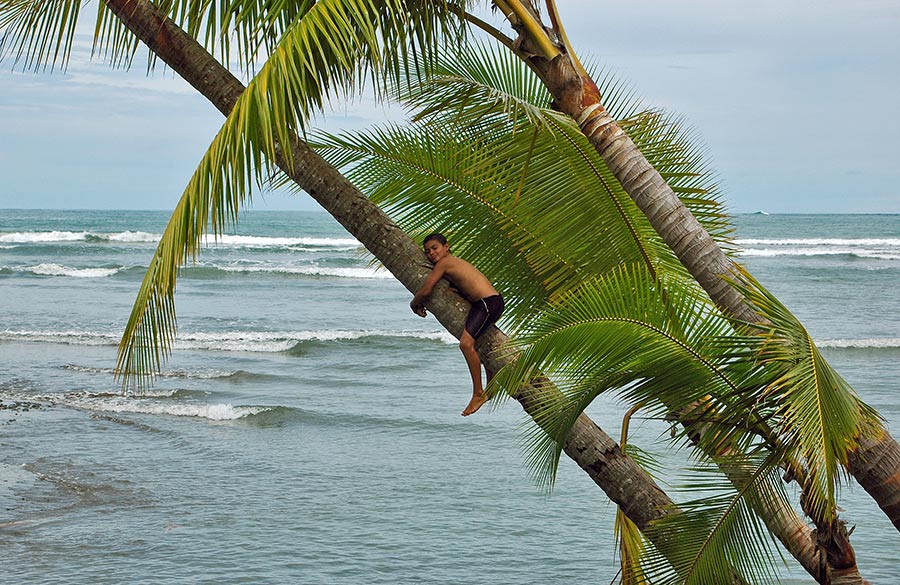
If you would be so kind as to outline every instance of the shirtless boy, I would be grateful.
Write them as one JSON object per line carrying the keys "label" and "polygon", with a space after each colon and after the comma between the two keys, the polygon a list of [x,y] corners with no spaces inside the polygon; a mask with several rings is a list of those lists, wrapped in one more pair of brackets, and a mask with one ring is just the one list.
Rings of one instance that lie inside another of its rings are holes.
{"label": "shirtless boy", "polygon": [[[434,267],[424,284],[416,293],[410,304],[411,310],[422,317],[426,317],[426,312],[424,304],[441,278],[447,278],[456,290],[471,302],[472,306],[466,320],[459,346],[466,360],[473,384],[473,397],[461,414],[468,417],[478,410],[485,402],[487,398],[483,390],[481,375],[481,361],[475,349],[475,340],[484,330],[497,321],[503,310],[503,300],[488,279],[473,265],[451,254],[446,238],[437,232],[426,237],[423,243],[426,255]],[[494,374],[485,368],[488,382]]]}

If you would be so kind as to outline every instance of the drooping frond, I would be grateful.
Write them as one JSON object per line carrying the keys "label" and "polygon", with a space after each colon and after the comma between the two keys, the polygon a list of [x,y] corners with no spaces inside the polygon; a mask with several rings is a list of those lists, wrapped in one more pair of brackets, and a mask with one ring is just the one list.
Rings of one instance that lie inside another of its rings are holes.
{"label": "drooping frond", "polygon": [[645,556],[647,547],[649,543],[636,526],[624,513],[621,509],[617,509],[614,525],[614,533],[617,540],[620,569],[620,577],[619,584],[624,585],[649,585],[655,581],[646,571],[642,564],[642,560]]}
{"label": "drooping frond", "polygon": [[802,463],[808,474],[804,482],[804,492],[816,515],[828,521],[833,520],[835,493],[841,467],[847,465],[847,453],[855,447],[862,433],[881,426],[878,414],[860,399],[850,385],[828,364],[799,320],[779,300],[745,274],[748,284],[742,287],[743,292],[767,321],[767,330],[760,335],[763,344],[759,352],[759,361],[770,373],[770,378],[761,390],[757,407],[761,412],[770,411],[775,431],[782,439],[792,458]]}
{"label": "drooping frond", "polygon": [[653,583],[677,585],[687,584],[718,585],[724,582],[745,582],[750,583],[777,582],[776,564],[777,560],[773,542],[756,510],[777,509],[788,504],[773,460],[759,457],[734,456],[720,459],[715,466],[693,466],[685,471],[689,475],[681,489],[697,496],[692,500],[679,504],[680,513],[669,515],[654,523],[648,532],[667,537],[655,541],[663,544],[664,550],[648,548],[642,559],[642,568],[655,576]]}
{"label": "drooping frond", "polygon": [[[365,3],[342,0],[321,0],[292,26],[258,74],[243,93],[198,166],[171,220],[149,269],[122,340],[119,351],[119,371],[127,381],[153,372],[170,349],[175,325],[172,307],[177,268],[188,258],[196,254],[207,231],[218,235],[230,223],[235,221],[239,210],[249,198],[254,184],[261,184],[275,173],[274,160],[292,166],[291,149],[284,148],[304,127],[314,108],[318,108],[334,89],[334,82],[344,89],[356,80],[365,66],[379,67],[379,35],[385,26]],[[402,29],[402,23],[395,23],[395,28]]]}
{"label": "drooping frond", "polygon": [[[754,429],[746,409],[733,404],[734,395],[743,391],[742,363],[734,364],[734,353],[722,355],[715,352],[730,329],[727,320],[715,313],[694,288],[655,281],[640,267],[623,267],[554,303],[518,333],[525,348],[515,365],[503,369],[493,380],[491,391],[499,389],[512,393],[540,372],[554,380],[561,393],[533,416],[538,424],[528,435],[528,464],[539,482],[552,483],[563,443],[576,418],[601,392],[619,389],[632,402],[640,402],[648,410],[665,416],[689,408],[702,408],[702,415],[687,425],[685,436],[694,437],[702,426],[707,428],[698,440],[703,458],[717,465],[719,475],[715,482],[700,486],[717,492],[687,506],[684,514],[677,514],[660,529],[672,537],[651,539],[656,542],[670,542],[663,550],[642,552],[639,574],[666,576],[672,562],[680,582],[713,583],[731,571],[741,575],[757,575],[770,564],[756,564],[768,549],[769,535],[754,510],[774,509],[781,492],[770,484],[779,482],[776,471],[782,462],[780,450],[766,450],[765,429]],[[732,380],[732,371],[739,373],[738,379]],[[744,553],[753,555],[747,559],[740,558]],[[634,547],[627,554],[636,555]]]}
{"label": "drooping frond", "polygon": [[44,70],[58,66],[65,68],[68,62],[77,21],[81,7],[81,2],[74,0],[3,0],[0,4],[0,60],[12,59],[25,70]]}
{"label": "drooping frond", "polygon": [[[538,371],[553,379],[562,392],[558,404],[549,404],[539,417],[540,428],[535,428],[528,440],[532,453],[529,463],[537,479],[548,485],[552,483],[564,440],[578,416],[600,393],[611,390],[623,390],[630,403],[644,403],[646,409],[665,415],[711,401],[710,392],[722,386],[721,396],[726,397],[733,384],[724,370],[729,360],[710,352],[710,343],[728,331],[728,323],[714,313],[695,287],[682,285],[679,281],[658,281],[642,266],[623,266],[594,281],[588,281],[529,321],[519,333],[518,339],[524,349],[515,367],[507,367],[495,377],[491,390],[513,393]],[[727,402],[717,407],[727,409]]]}
{"label": "drooping frond", "polygon": [[[568,118],[559,116],[550,110],[551,96],[538,77],[514,54],[497,46],[472,43],[463,50],[439,52],[427,77],[411,80],[394,94],[408,106],[417,121],[440,121],[452,125],[458,132],[474,128],[479,132],[494,124],[516,130],[511,120],[527,119],[530,126],[549,126],[553,128]],[[733,229],[721,202],[721,194],[708,161],[709,156],[698,137],[677,117],[655,110],[644,109],[632,90],[609,71],[597,70],[591,66],[591,72],[604,98],[604,106],[622,127],[718,244],[728,250],[734,248],[730,240]]]}
{"label": "drooping frond", "polygon": [[[245,72],[252,73],[272,54],[298,20],[305,18],[323,0],[302,0],[295,2],[279,0],[162,0],[156,4],[163,12],[223,63],[236,64]],[[435,2],[424,0],[347,0],[337,3],[326,0],[333,8],[323,14],[328,18],[337,12],[348,14],[368,14],[368,21],[358,29],[374,28],[379,31],[380,43],[370,48],[370,53],[379,56],[381,63],[388,65],[373,80],[378,81],[384,76],[395,78],[408,67],[416,68],[414,55],[427,56],[443,43],[458,43],[466,27],[459,17],[471,2],[467,0],[446,0]],[[130,64],[135,48],[131,32],[113,17],[105,6],[100,5],[95,43],[97,50],[113,63]],[[330,41],[323,37],[317,43],[326,44]],[[359,63],[363,69],[371,64]],[[317,46],[311,45],[309,49],[318,50]]]}
{"label": "drooping frond", "polygon": [[434,123],[418,128],[391,128],[341,137],[323,137],[317,148],[324,157],[347,174],[348,178],[382,206],[402,226],[413,235],[441,231],[451,237],[454,253],[473,261],[502,290],[511,292],[508,317],[518,323],[543,303],[593,275],[601,274],[624,262],[648,262],[652,267],[665,252],[644,220],[637,215],[625,193],[606,187],[614,186],[576,131],[563,120],[557,120],[556,131],[520,123],[517,130],[492,126],[457,135],[453,127]]}

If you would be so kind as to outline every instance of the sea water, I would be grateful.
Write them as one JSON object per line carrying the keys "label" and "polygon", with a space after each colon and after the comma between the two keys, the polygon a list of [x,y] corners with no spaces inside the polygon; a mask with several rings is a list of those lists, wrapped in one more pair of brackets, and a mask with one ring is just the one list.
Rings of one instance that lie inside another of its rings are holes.
{"label": "sea water", "polygon": [[[459,415],[470,394],[468,376],[455,342],[431,317],[423,321],[408,310],[409,293],[324,212],[249,212],[235,231],[213,242],[181,273],[177,295],[179,333],[172,356],[150,393],[126,396],[113,378],[116,346],[146,267],[168,217],[166,212],[0,210],[0,576],[2,583],[535,583],[610,582],[617,573],[612,526],[615,508],[585,474],[565,460],[551,493],[536,486],[525,465],[521,446],[526,420],[515,402],[465,419]],[[880,411],[895,436],[900,436],[900,215],[749,215],[737,217],[740,261],[800,317],[832,363],[868,403]],[[852,537],[863,575],[876,583],[895,580],[900,536],[859,486],[847,485],[841,492],[842,517],[856,527]],[[663,423],[637,418],[630,441],[673,461],[684,461],[684,453],[666,454]],[[623,408],[611,402],[588,409],[595,421],[618,438]],[[792,561],[778,572],[789,582],[810,582]],[[674,475],[659,477],[665,488],[682,480]]]}

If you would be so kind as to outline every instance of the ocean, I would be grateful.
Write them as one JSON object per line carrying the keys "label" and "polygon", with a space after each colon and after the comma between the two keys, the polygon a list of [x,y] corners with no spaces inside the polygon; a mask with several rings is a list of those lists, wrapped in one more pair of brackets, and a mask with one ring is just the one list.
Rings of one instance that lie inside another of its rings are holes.
{"label": "ocean", "polygon": [[[168,217],[168,212],[0,210],[0,583],[244,583],[365,584],[434,583],[533,584],[608,583],[617,575],[612,527],[615,508],[576,466],[564,460],[552,492],[536,487],[524,463],[522,441],[525,419],[515,402],[461,418],[470,394],[468,375],[455,341],[432,317],[422,320],[407,309],[411,295],[327,215],[319,212],[247,212],[236,230],[210,245],[181,275],[177,295],[179,335],[172,355],[150,393],[127,397],[114,379],[115,350],[144,271]],[[758,215],[736,217],[742,263],[800,317],[833,365],[885,419],[895,438],[900,436],[900,215]],[[860,487],[849,484],[841,490],[842,517],[855,528],[852,537],[863,576],[876,583],[894,583],[900,536]],[[685,461],[683,452],[665,453],[664,422],[633,420],[630,441],[673,461]],[[623,408],[612,399],[587,411],[610,435],[618,437]],[[812,582],[792,561],[778,570],[787,582]],[[659,477],[665,485],[682,480],[674,475]]]}

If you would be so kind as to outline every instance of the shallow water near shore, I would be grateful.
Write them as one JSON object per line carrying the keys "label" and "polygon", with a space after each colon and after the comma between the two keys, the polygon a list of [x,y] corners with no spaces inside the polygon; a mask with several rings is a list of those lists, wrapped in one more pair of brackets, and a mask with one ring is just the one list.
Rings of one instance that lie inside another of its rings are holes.
{"label": "shallow water near shore", "polygon": [[[127,397],[112,377],[116,345],[141,279],[167,219],[166,212],[4,210],[0,212],[0,546],[5,551],[0,582],[157,583],[535,583],[610,582],[617,573],[612,528],[615,509],[584,473],[565,460],[552,493],[539,490],[527,474],[521,451],[523,415],[515,403],[460,418],[471,389],[456,343],[432,318],[421,320],[408,310],[410,295],[325,213],[250,212],[235,232],[214,243],[183,273],[178,287],[179,335],[173,356],[149,393]],[[741,262],[803,320],[833,365],[884,418],[896,437],[900,431],[900,286],[900,216],[751,216],[737,218]],[[900,535],[859,487],[842,490],[842,517],[850,524],[862,574],[876,584],[893,582]],[[634,421],[630,441],[659,452],[667,427],[657,421]],[[612,399],[587,411],[611,436],[618,437],[623,408]],[[792,564],[778,571],[788,583],[811,582]],[[684,463],[684,453],[660,453],[671,466]]]}

